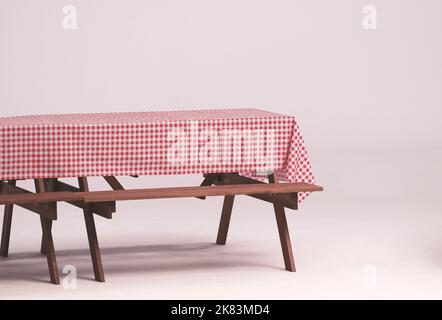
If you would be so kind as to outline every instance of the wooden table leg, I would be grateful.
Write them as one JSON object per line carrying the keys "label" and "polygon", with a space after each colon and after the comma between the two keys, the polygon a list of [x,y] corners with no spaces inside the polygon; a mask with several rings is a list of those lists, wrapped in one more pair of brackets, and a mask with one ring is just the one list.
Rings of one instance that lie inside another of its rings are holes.
{"label": "wooden table leg", "polygon": [[[43,234],[42,233],[41,246],[40,253],[43,255],[47,254],[46,253],[45,238]],[[47,222],[49,230],[52,232],[52,220],[47,219],[49,220]]]}
{"label": "wooden table leg", "polygon": [[[100,251],[96,230],[93,213],[91,211],[88,204],[84,210],[84,216],[87,232],[90,251],[94,270],[95,280],[99,282],[104,282],[105,280]],[[89,192],[88,182],[86,176],[78,178],[80,190],[85,192]]]}
{"label": "wooden table leg", "polygon": [[54,284],[60,284],[60,282],[57,264],[54,247],[53,241],[52,234],[49,221],[52,220],[45,218],[41,216],[40,218],[42,227],[46,254],[51,282]]}
{"label": "wooden table leg", "polygon": [[[60,284],[60,282],[57,264],[54,247],[51,227],[52,223],[50,219],[40,216],[41,225],[42,229],[43,237],[43,241],[50,275],[50,279],[53,284]],[[45,184],[43,179],[36,179],[35,182],[37,192],[45,192]]]}
{"label": "wooden table leg", "polygon": [[[286,271],[296,272],[296,269],[294,259],[288,227],[285,212],[284,206],[278,202],[273,203],[279,233],[280,241],[284,259],[285,267]],[[278,177],[274,173],[269,176],[269,183],[279,183]]]}
{"label": "wooden table leg", "polygon": [[[43,186],[45,191],[54,191],[55,185],[57,179],[44,179],[43,182]],[[42,234],[40,250],[40,253],[44,255],[46,254],[46,251],[44,235]],[[53,207],[57,205],[55,204],[46,204],[47,206],[47,210],[57,210]],[[49,219],[48,220],[47,222],[49,230],[52,232],[52,227],[53,221]],[[36,179],[35,184],[36,192],[40,192],[37,190],[40,190],[41,186],[40,186],[38,181]]]}
{"label": "wooden table leg", "polygon": [[219,245],[225,245],[227,237],[230,221],[233,205],[235,196],[231,195],[233,196],[228,195],[230,196],[225,196],[223,204],[222,212],[219,226],[217,238],[216,243]]}
{"label": "wooden table leg", "polygon": [[[8,256],[9,249],[10,235],[12,222],[13,210],[13,206],[12,204],[9,204],[5,205],[3,221],[2,233],[1,240],[1,245],[0,252],[1,256],[6,257]],[[12,180],[8,181],[9,184],[15,186],[16,182],[15,180]]]}

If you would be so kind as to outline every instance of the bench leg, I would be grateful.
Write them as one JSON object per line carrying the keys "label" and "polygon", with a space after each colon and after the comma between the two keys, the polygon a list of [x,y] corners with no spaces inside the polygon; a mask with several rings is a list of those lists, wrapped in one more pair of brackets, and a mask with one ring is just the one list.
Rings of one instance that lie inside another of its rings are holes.
{"label": "bench leg", "polygon": [[[1,245],[0,252],[1,256],[6,257],[8,256],[9,250],[10,235],[12,222],[13,212],[13,205],[11,204],[7,204],[9,205],[5,205],[4,212],[3,223],[1,241]],[[11,186],[16,184],[16,180],[12,180],[8,182]]]}
{"label": "bench leg", "polygon": [[44,240],[46,254],[49,271],[50,279],[53,284],[60,284],[60,282],[57,264],[54,247],[51,229],[50,227],[51,223],[51,220],[41,216],[40,218]]}
{"label": "bench leg", "polygon": [[222,212],[217,237],[216,244],[221,245],[225,245],[226,243],[227,236],[230,222],[231,215],[235,196],[231,195],[233,196],[225,196],[223,204]]}
{"label": "bench leg", "polygon": [[[60,280],[59,275],[56,258],[53,240],[52,233],[52,220],[40,215],[40,218],[42,230],[42,247],[46,255],[48,266],[51,283],[56,284],[60,284]],[[35,187],[37,193],[42,193],[47,191],[46,189],[52,190],[50,183],[46,187],[45,180],[41,179],[35,179]],[[47,210],[54,210],[53,204],[47,204]]]}
{"label": "bench leg", "polygon": [[[40,216],[42,230],[41,253],[46,255],[48,266],[51,283],[56,284],[60,284],[60,280],[59,275],[56,258],[53,240],[52,233],[52,220],[44,217]],[[40,193],[52,190],[52,184],[48,182],[48,180],[39,179],[35,179],[36,192]],[[54,210],[53,204],[47,204],[47,210]]]}
{"label": "bench leg", "polygon": [[[56,179],[46,179],[42,180],[38,178],[35,182],[35,184],[36,192],[40,192],[53,191],[54,189],[54,181],[56,181]],[[40,250],[41,255],[45,255],[46,253],[45,239],[43,234],[42,234]],[[52,227],[53,221],[49,219],[48,220],[47,222],[49,230],[52,232]],[[56,210],[56,208],[54,208],[54,204],[47,204],[47,210]],[[44,190],[42,191],[39,190]]]}
{"label": "bench leg", "polygon": [[[45,239],[43,234],[42,233],[41,246],[40,252],[43,256],[44,255],[46,254]],[[48,220],[48,225],[49,231],[50,229],[52,233],[52,220]]]}
{"label": "bench leg", "polygon": [[13,205],[11,204],[7,204],[9,205],[5,205],[3,221],[2,235],[1,242],[1,256],[6,257],[8,257],[9,248],[10,236],[12,220],[13,210]]}
{"label": "bench leg", "polygon": [[94,219],[93,214],[85,211],[84,215],[85,221],[88,237],[90,251],[94,270],[95,280],[99,282],[104,282],[105,280],[100,251],[99,245],[97,237]]}
{"label": "bench leg", "polygon": [[[273,203],[276,219],[279,235],[283,255],[285,266],[286,271],[296,272],[296,270],[292,248],[284,207],[281,203],[277,202]],[[269,177],[269,183],[278,183],[278,179],[272,173]]]}
{"label": "bench leg", "polygon": [[275,202],[274,207],[275,213],[278,229],[280,241],[284,259],[285,267],[287,271],[296,272],[295,264],[292,249],[289,232],[284,208],[281,204]]}
{"label": "bench leg", "polygon": [[[92,261],[94,272],[95,280],[99,282],[105,282],[104,272],[102,264],[101,255],[98,241],[94,219],[93,212],[92,214],[90,210],[86,205],[86,209],[84,209],[84,216],[88,238],[89,245]],[[83,177],[79,178],[79,182],[80,190],[85,192],[89,191],[88,183],[87,178]]]}

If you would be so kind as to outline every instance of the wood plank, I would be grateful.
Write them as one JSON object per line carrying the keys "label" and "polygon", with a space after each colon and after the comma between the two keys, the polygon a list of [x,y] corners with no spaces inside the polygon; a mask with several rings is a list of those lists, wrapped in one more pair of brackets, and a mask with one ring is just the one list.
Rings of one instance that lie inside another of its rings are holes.
{"label": "wood plank", "polygon": [[[36,192],[49,192],[54,191],[55,186],[57,179],[36,179],[35,182],[35,186]],[[43,207],[44,213],[40,215],[44,217],[51,216],[57,216],[57,203],[55,202],[40,204],[41,207]],[[40,253],[44,255],[46,254],[46,247],[45,238],[44,234],[42,234],[40,250]],[[48,218],[47,227],[52,233],[52,220]]]}
{"label": "wood plank", "polygon": [[[35,202],[30,202],[26,203],[16,203],[16,205],[33,212],[44,216],[49,219],[53,220],[57,220],[57,213],[53,211],[48,212],[47,207],[43,204]],[[6,183],[0,180],[1,187],[8,196],[18,194],[35,194],[25,189],[12,185]],[[0,201],[0,204],[3,204],[1,200]]]}
{"label": "wood plank", "polygon": [[[37,179],[39,180],[37,181],[42,181],[43,185],[44,186],[39,185],[39,189],[35,189],[37,193],[37,190],[44,190],[44,192],[51,192],[55,191],[55,184],[57,180],[58,179]],[[49,202],[42,205],[46,207],[46,213],[45,217],[57,217],[57,202]],[[40,189],[43,187],[45,189]],[[40,184],[40,182],[36,183]],[[52,221],[50,224],[52,225]]]}
{"label": "wood plank", "polygon": [[[217,180],[218,176],[218,174],[216,173],[211,173],[204,175],[204,179],[200,185],[201,186],[211,186]],[[197,198],[203,200],[207,198],[203,196],[202,196],[201,197],[197,197]]]}
{"label": "wood plank", "polygon": [[[42,234],[40,250],[40,252],[42,255],[46,255],[46,247],[44,234]],[[52,231],[52,227],[53,225],[52,220],[49,220],[48,224],[47,222],[47,228],[51,231]]]}
{"label": "wood plank", "polygon": [[235,196],[225,196],[223,204],[222,212],[221,216],[220,221],[216,243],[219,245],[225,245],[228,233],[233,205]]}
{"label": "wood plank", "polygon": [[104,176],[103,178],[106,180],[113,190],[124,190],[124,188],[120,182],[118,181],[116,177],[112,176]]}
{"label": "wood plank", "polygon": [[[56,284],[60,284],[60,282],[55,252],[52,235],[51,226],[51,220],[44,217],[45,216],[40,216],[42,231],[44,240],[43,240],[48,266],[50,277],[51,283]],[[43,179],[36,179],[35,182],[36,188],[36,192],[43,194],[45,193],[45,184]]]}
{"label": "wood plank", "polygon": [[[8,256],[9,250],[10,236],[12,223],[13,213],[13,206],[14,205],[10,204],[9,205],[5,205],[4,212],[2,231],[1,241],[0,252],[1,256],[6,257]],[[16,180],[11,180],[6,184],[9,186],[15,186],[16,182]],[[6,188],[2,188],[2,192],[6,193],[7,192]]]}
{"label": "wood plank", "polygon": [[211,186],[179,187],[140,189],[109,191],[96,191],[83,194],[85,202],[115,201],[130,200],[152,199],[173,198],[189,197],[208,196],[245,195],[258,194],[264,194],[302,192],[322,191],[322,187],[311,184],[301,183],[266,184],[234,185]]}
{"label": "wood plank", "polygon": [[38,203],[52,202],[63,201],[79,201],[83,200],[84,196],[81,192],[48,192],[46,193],[38,194],[32,193],[20,194],[16,194],[0,195],[0,204],[15,204]]}
{"label": "wood plank", "polygon": [[[271,203],[273,203],[276,201],[280,202],[284,207],[294,210],[298,209],[298,193],[288,193],[286,194],[260,194],[248,195],[248,196]],[[241,176],[236,173],[223,173],[218,175],[218,179],[214,181],[214,185],[222,185],[245,184],[266,184],[265,182],[242,176]]]}
{"label": "wood plank", "polygon": [[[112,213],[116,211],[116,206],[115,201],[107,201],[109,202],[91,203],[88,207],[93,213],[108,219],[112,219]],[[60,191],[81,192],[80,188],[78,188],[69,184],[65,183],[61,181],[57,181],[55,188],[56,188],[56,191]],[[86,206],[84,202],[80,201],[65,201],[68,203],[84,210],[85,206]]]}
{"label": "wood plank", "polygon": [[47,192],[40,194],[22,194],[0,195],[0,204],[17,204],[39,202],[73,201],[98,202],[149,199],[174,198],[208,196],[244,195],[290,193],[299,192],[308,192],[321,191],[324,189],[319,186],[300,182],[300,183],[264,184],[207,186],[153,188],[105,191],[79,192],[59,191],[61,192]]}
{"label": "wood plank", "polygon": [[[104,282],[105,280],[100,251],[93,214],[89,204],[85,204],[83,212],[84,212],[84,216],[88,238],[89,245],[93,267],[94,272],[95,280],[99,282]],[[88,182],[86,176],[78,178],[80,190],[84,192],[88,192],[89,190]]]}
{"label": "wood plank", "polygon": [[[286,270],[291,272],[295,272],[296,270],[294,259],[288,227],[284,208],[281,203],[275,201],[273,205],[274,207],[275,215],[277,224],[280,241],[281,246],[283,254],[284,262]],[[275,185],[279,185],[279,181],[277,175],[271,174],[269,177],[269,182]]]}
{"label": "wood plank", "polygon": [[[112,218],[112,213],[116,211],[116,206],[115,201],[110,201],[106,202],[96,203],[91,204],[91,208],[94,213],[105,218],[110,219]],[[17,205],[23,208],[33,212],[44,216],[52,220],[57,220],[57,216],[55,212],[48,213],[47,208],[43,203],[35,202],[30,202],[26,203],[18,203]],[[30,191],[19,187],[10,185],[2,181],[0,183],[1,187],[8,195],[17,194],[35,194]],[[81,190],[78,188],[58,180],[54,179],[54,191],[63,192],[61,191],[78,192]],[[79,208],[83,209],[85,203],[81,201],[66,201],[66,202]],[[76,198],[82,199],[82,197],[78,197]]]}
{"label": "wood plank", "polygon": [[57,264],[54,247],[51,229],[49,225],[51,220],[47,219],[40,215],[40,218],[44,239],[46,256],[49,270],[50,279],[52,284],[60,284],[60,282]]}

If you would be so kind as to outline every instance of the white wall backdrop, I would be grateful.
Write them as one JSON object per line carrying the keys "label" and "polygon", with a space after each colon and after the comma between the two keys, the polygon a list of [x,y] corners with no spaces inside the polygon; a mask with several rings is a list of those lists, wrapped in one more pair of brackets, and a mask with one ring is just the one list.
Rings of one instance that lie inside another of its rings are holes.
{"label": "white wall backdrop", "polygon": [[[212,241],[217,227],[220,202],[158,202],[122,204],[114,221],[97,221],[105,261],[110,281],[105,287],[97,287],[93,281],[80,280],[81,289],[62,297],[241,298],[370,297],[441,298],[442,234],[442,130],[442,0],[154,0],[0,0],[0,117],[27,114],[160,110],[193,108],[256,107],[295,116],[300,124],[318,182],[325,186],[325,192],[311,196],[302,206],[300,216],[289,216],[299,271],[294,277],[272,267],[281,264],[276,231],[269,207],[240,199],[232,223],[230,248],[199,250],[199,245],[182,248],[190,241]],[[0,295],[19,297],[60,297],[61,291],[22,281],[29,268],[42,279],[46,278],[45,262],[24,264],[23,260],[10,260],[0,277],[0,287],[8,287]],[[15,216],[11,252],[32,252],[39,249],[39,224],[23,213]],[[84,229],[80,215],[63,215],[54,230],[57,250],[69,250],[87,246],[85,238],[76,231]],[[62,29],[64,5],[74,5],[78,11],[78,27],[75,31]],[[377,10],[377,30],[365,30],[362,26],[364,5],[374,5]],[[81,259],[67,260],[74,251],[61,256],[61,264],[78,262],[79,274],[91,274],[86,250]],[[377,288],[367,291],[363,285],[366,266],[377,269]],[[127,185],[162,185],[163,176],[122,180]],[[145,243],[176,243],[171,247],[137,248]],[[202,177],[182,177],[182,182],[199,183]],[[237,270],[235,266],[251,264],[255,267]],[[132,246],[134,256],[129,249],[108,249]],[[176,257],[170,261],[170,249]],[[66,207],[63,212],[77,211]],[[126,219],[131,213],[136,220]]]}
{"label": "white wall backdrop", "polygon": [[[250,0],[129,1],[105,0],[73,0],[68,2],[56,0],[0,0],[0,112],[2,116],[33,113],[122,111],[160,109],[256,106],[295,115],[299,120],[309,142],[318,145],[342,145],[360,146],[368,144],[401,145],[420,144],[441,146],[440,121],[442,114],[442,18],[442,2],[438,0],[374,0],[369,2],[360,0],[280,0],[276,1]],[[378,12],[378,29],[369,31],[362,28],[362,7],[367,4],[375,5]],[[62,8],[69,3],[77,7],[78,13],[78,30],[62,29]]]}

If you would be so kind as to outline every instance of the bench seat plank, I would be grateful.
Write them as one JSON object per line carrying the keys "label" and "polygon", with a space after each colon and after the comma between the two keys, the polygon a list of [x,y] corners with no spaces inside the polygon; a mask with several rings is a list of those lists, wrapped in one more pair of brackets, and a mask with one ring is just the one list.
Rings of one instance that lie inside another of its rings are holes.
{"label": "bench seat plank", "polygon": [[61,192],[47,192],[40,194],[22,194],[0,195],[0,204],[11,204],[41,202],[72,201],[96,202],[149,199],[174,198],[189,197],[214,196],[262,194],[304,192],[323,191],[322,187],[312,184],[298,182],[300,183],[264,184],[245,184],[231,185],[209,186],[176,187],[158,188],[136,189],[105,191],[79,192],[59,191]]}
{"label": "bench seat plank", "polygon": [[275,193],[311,192],[316,191],[322,191],[322,187],[316,185],[304,183],[285,183],[276,185],[270,184],[253,184],[209,186],[175,187],[161,188],[139,189],[108,191],[97,191],[84,194],[84,202],[91,202],[131,200],[151,199],[174,198],[191,197],[214,196],[241,195]]}
{"label": "bench seat plank", "polygon": [[[271,203],[275,203],[275,200],[282,204],[285,207],[294,210],[298,210],[298,195],[297,191],[292,193],[287,193],[271,195],[272,194],[249,194],[248,196],[264,201]],[[249,184],[265,184],[265,182],[254,179],[237,174],[233,173],[222,173],[218,175],[218,179],[213,182],[213,184],[218,185]]]}

